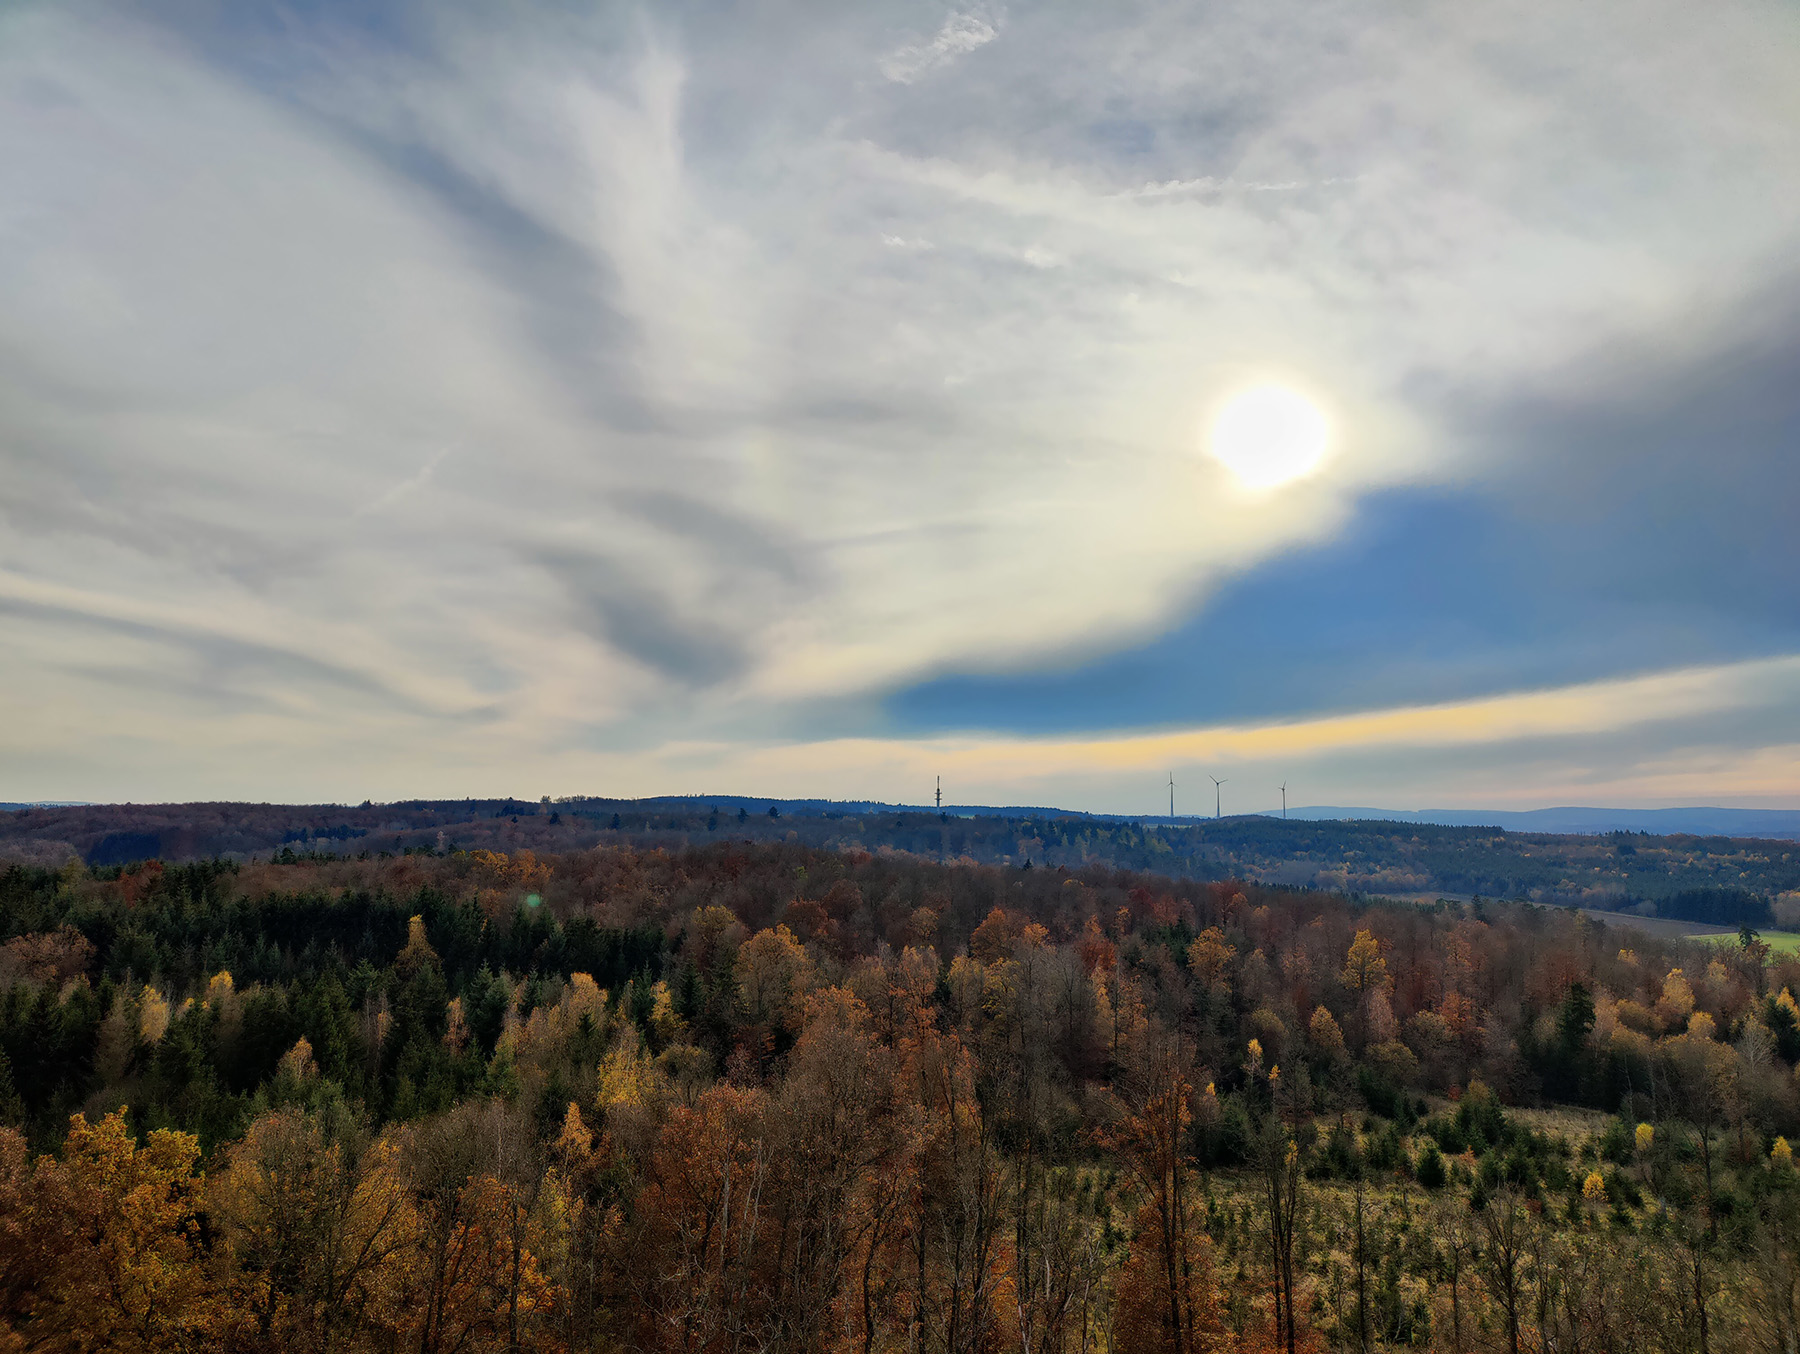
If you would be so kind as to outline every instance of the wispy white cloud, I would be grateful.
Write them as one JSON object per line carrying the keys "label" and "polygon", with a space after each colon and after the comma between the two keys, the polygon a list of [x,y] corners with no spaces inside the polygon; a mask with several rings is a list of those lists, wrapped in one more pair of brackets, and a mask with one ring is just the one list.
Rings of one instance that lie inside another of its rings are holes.
{"label": "wispy white cloud", "polygon": [[946,66],[993,41],[999,36],[997,28],[975,13],[952,13],[930,41],[904,45],[882,57],[878,64],[883,75],[893,83],[910,84],[930,73]]}
{"label": "wispy white cloud", "polygon": [[353,515],[360,516],[381,511],[428,485],[451,449],[444,447],[424,463],[416,473],[400,481],[385,492],[353,508]]}
{"label": "wispy white cloud", "polygon": [[1119,195],[1123,197],[1144,199],[1193,197],[1202,195],[1232,192],[1260,193],[1265,192],[1291,192],[1311,188],[1333,187],[1357,182],[1363,176],[1349,175],[1307,180],[1296,179],[1276,182],[1219,178],[1210,176],[1148,183]]}

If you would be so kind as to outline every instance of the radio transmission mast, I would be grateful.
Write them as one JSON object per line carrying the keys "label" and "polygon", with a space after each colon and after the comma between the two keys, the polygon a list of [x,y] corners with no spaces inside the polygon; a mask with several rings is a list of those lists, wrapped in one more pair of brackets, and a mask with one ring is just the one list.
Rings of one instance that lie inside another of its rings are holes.
{"label": "radio transmission mast", "polygon": [[1175,801],[1174,797],[1175,783],[1171,772],[1169,776],[1170,805],[1169,814],[1171,821],[1175,820]]}
{"label": "radio transmission mast", "polygon": [[935,804],[938,810],[941,814],[942,797],[941,782],[941,775],[936,778]]}

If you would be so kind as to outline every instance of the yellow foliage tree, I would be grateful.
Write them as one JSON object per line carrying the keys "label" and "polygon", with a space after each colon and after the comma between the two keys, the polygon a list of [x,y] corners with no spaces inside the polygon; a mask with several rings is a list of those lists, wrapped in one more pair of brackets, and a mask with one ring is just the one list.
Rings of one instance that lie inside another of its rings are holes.
{"label": "yellow foliage tree", "polygon": [[949,1010],[959,1027],[967,1029],[973,1025],[982,1010],[982,999],[985,982],[980,962],[968,956],[958,955],[952,960],[946,978],[949,994]]}
{"label": "yellow foliage tree", "polygon": [[[1358,1048],[1364,1047],[1368,1039],[1369,1001],[1373,995],[1382,991],[1387,981],[1387,967],[1378,942],[1370,930],[1358,930],[1348,950],[1341,978],[1345,987],[1358,994],[1358,1013],[1360,1024]],[[1388,1014],[1388,1024],[1392,1023],[1391,1010]]]}
{"label": "yellow foliage tree", "polygon": [[548,1249],[535,1205],[543,1177],[535,1171],[524,1185],[508,1171],[510,1183],[494,1172],[519,1156],[525,1128],[516,1114],[499,1102],[459,1107],[448,1115],[390,1134],[398,1150],[402,1243],[382,1272],[382,1285],[371,1305],[372,1321],[384,1329],[389,1347],[417,1350],[422,1354],[474,1354],[478,1351],[544,1349],[559,1295],[538,1257]]}
{"label": "yellow foliage tree", "polygon": [[1344,985],[1352,991],[1363,994],[1383,986],[1387,979],[1387,967],[1378,942],[1370,930],[1357,931],[1349,948],[1341,978]]}
{"label": "yellow foliage tree", "polygon": [[666,980],[658,979],[651,988],[652,1004],[650,1025],[661,1047],[678,1042],[686,1029],[686,1023],[675,1008],[673,995]]}
{"label": "yellow foliage tree", "polygon": [[1223,931],[1217,927],[1208,927],[1189,945],[1187,953],[1190,969],[1196,977],[1210,984],[1218,984],[1224,980],[1229,962],[1236,955],[1236,948],[1226,941]]}
{"label": "yellow foliage tree", "polygon": [[167,999],[156,989],[147,987],[143,991],[139,1008],[139,1036],[144,1043],[153,1045],[159,1042],[167,1031],[171,1018],[171,1011]]}
{"label": "yellow foliage tree", "polygon": [[439,963],[439,958],[428,940],[422,915],[415,914],[408,920],[408,939],[395,961],[395,966],[401,973],[409,976],[420,968]]}
{"label": "yellow foliage tree", "polygon": [[635,1030],[627,1030],[608,1051],[599,1065],[595,1101],[603,1110],[623,1106],[646,1108],[655,1102],[666,1085],[665,1080]]}
{"label": "yellow foliage tree", "polygon": [[72,1116],[63,1160],[39,1158],[15,1224],[48,1259],[35,1290],[22,1300],[29,1347],[81,1350],[168,1351],[212,1348],[218,1311],[200,1259],[196,1207],[201,1182],[195,1171],[200,1146],[193,1135],[158,1129],[141,1149],[132,1139],[120,1110],[97,1124]]}
{"label": "yellow foliage tree", "polygon": [[1316,1008],[1309,1023],[1309,1035],[1314,1046],[1327,1055],[1333,1057],[1341,1056],[1345,1051],[1345,1044],[1340,1026],[1327,1008],[1321,1004]]}
{"label": "yellow foliage tree", "polygon": [[793,1027],[802,1012],[802,1000],[810,981],[812,966],[804,948],[789,928],[783,925],[759,932],[740,948],[737,963],[738,996],[749,1023],[767,1028]]}
{"label": "yellow foliage tree", "polygon": [[326,1133],[316,1118],[292,1106],[261,1116],[229,1151],[205,1188],[208,1211],[221,1236],[230,1323],[223,1323],[235,1341],[289,1350],[327,1350],[356,1332],[386,1287],[386,1271],[406,1236],[407,1215],[394,1144],[385,1140],[359,1156]]}
{"label": "yellow foliage tree", "polygon": [[1695,1008],[1695,997],[1691,986],[1680,969],[1670,971],[1665,979],[1660,999],[1657,1004],[1659,1013],[1667,1026],[1683,1025]]}

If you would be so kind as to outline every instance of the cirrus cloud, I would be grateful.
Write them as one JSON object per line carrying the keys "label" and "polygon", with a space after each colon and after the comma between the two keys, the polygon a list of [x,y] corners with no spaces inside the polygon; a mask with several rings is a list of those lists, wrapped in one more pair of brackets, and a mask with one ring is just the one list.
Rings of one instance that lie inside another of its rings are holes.
{"label": "cirrus cloud", "polygon": [[995,26],[975,14],[952,13],[929,42],[904,45],[883,57],[878,64],[883,75],[891,81],[900,84],[909,84],[994,41],[999,35]]}
{"label": "cirrus cloud", "polygon": [[[61,739],[67,776],[18,719],[1,748],[16,798],[108,795],[107,752],[121,736],[215,770],[233,748],[302,746],[374,778],[434,739],[460,739],[477,770],[592,756],[593,774],[654,774],[636,750],[894,735],[889,700],[927,681],[1061,670],[1177,631],[1260,570],[1338,537],[1396,488],[1510,501],[1632,473],[1555,394],[1603,353],[1676,342],[1703,312],[1729,330],[1767,289],[1800,234],[1794,16],[1762,3],[1637,11],[1538,5],[1524,18],[1441,8],[1372,20],[1356,5],[1168,5],[954,14],[923,38],[901,8],[753,18],[687,5],[593,12],[392,2],[287,15],[188,9],[165,21],[106,3],[13,6],[0,30],[0,567],[17,602],[4,683],[10,709]],[[1196,452],[1207,412],[1236,387],[1273,376],[1314,394],[1341,434],[1330,472],[1267,501],[1245,500]],[[1088,695],[1074,719],[1094,733],[1219,722],[1199,709],[1146,711],[1123,684]],[[1415,688],[1370,677],[1357,708],[1410,707]],[[1692,653],[1634,648],[1630,672],[1692,667]],[[381,701],[406,737],[368,738]],[[1754,456],[1736,493],[1757,495]]]}

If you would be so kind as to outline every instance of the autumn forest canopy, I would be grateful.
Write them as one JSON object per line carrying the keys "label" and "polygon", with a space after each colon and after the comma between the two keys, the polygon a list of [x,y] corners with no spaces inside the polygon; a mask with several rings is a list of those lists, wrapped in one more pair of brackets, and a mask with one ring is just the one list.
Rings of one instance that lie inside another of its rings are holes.
{"label": "autumn forest canopy", "polygon": [[1231,878],[1193,879],[1037,858],[1000,865],[724,831],[708,842],[347,854],[287,849],[272,860],[6,867],[0,885],[0,1349],[938,1351],[948,1354],[1264,1350],[1790,1350],[1800,1329],[1800,1187],[1789,1144],[1800,1135],[1800,961],[1757,936],[1663,937],[1532,902],[1392,902]]}

